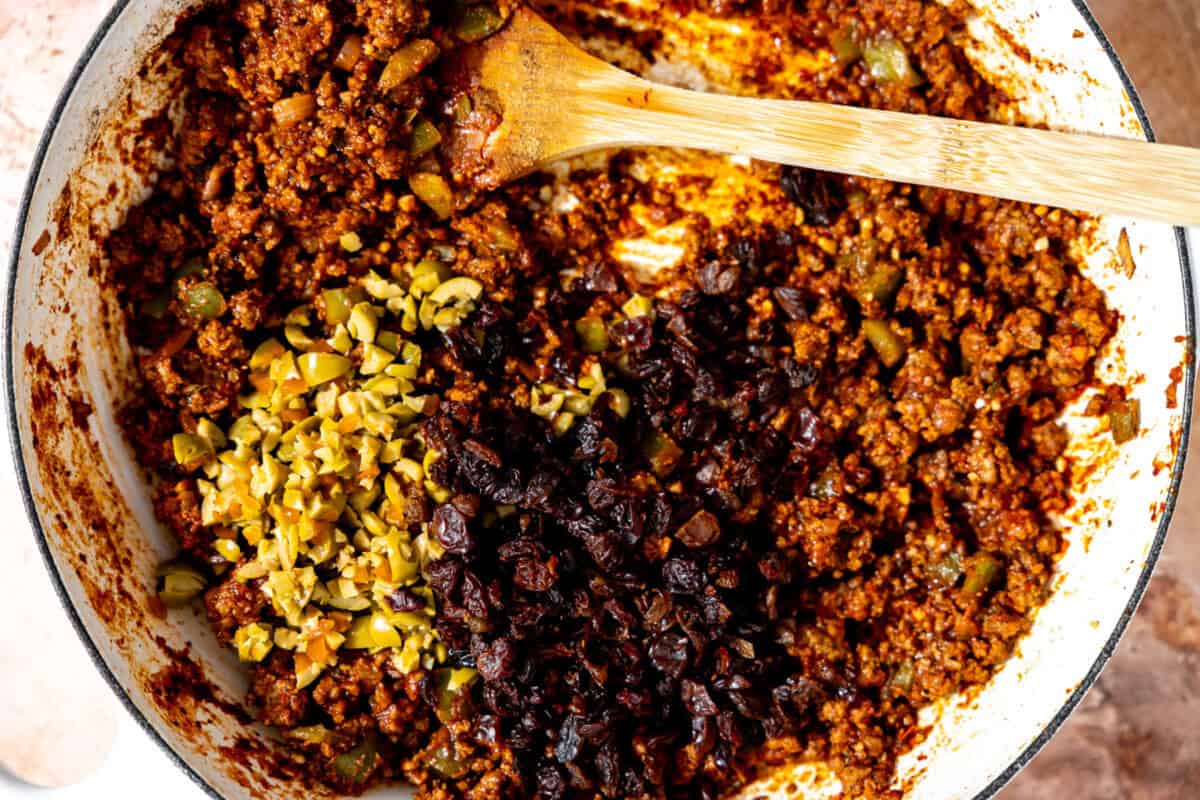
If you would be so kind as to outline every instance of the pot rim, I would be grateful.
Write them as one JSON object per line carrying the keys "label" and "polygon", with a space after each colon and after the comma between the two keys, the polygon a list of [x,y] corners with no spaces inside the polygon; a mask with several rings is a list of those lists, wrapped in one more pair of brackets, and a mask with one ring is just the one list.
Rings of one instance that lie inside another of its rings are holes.
{"label": "pot rim", "polygon": [[[16,415],[13,312],[19,266],[31,201],[40,177],[51,141],[62,120],[65,108],[104,39],[133,0],[116,0],[95,31],[69,74],[39,139],[18,208],[3,307],[3,378],[10,448],[23,504],[45,566],[70,621],[96,668],[135,722],[204,793],[215,800],[227,800],[189,764],[152,725],[105,662],[70,597],[50,549],[33,494],[25,462]],[[990,800],[1034,759],[1071,715],[1114,654],[1145,593],[1160,556],[1177,503],[1189,444],[1197,365],[1192,357],[1184,365],[1183,423],[1164,508],[1142,570],[1122,614],[1088,672],[1045,727],[999,776],[974,796],[973,800]],[[1115,69],[1148,141],[1157,140],[1143,102],[1123,62],[1085,0],[1071,0]],[[1175,227],[1183,294],[1187,353],[1195,352],[1197,338],[1190,250],[1185,228]]]}

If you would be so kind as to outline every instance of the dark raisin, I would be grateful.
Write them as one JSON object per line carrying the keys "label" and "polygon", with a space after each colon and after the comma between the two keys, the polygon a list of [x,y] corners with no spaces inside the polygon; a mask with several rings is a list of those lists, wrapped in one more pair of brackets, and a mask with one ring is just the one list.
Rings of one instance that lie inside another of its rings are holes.
{"label": "dark raisin", "polygon": [[526,558],[517,562],[513,577],[514,583],[521,589],[531,592],[544,592],[548,590],[554,585],[556,578],[554,571],[549,563],[531,558]]}
{"label": "dark raisin", "polygon": [[494,715],[488,714],[481,714],[476,719],[473,732],[474,740],[484,746],[499,744],[500,740],[500,722]]}
{"label": "dark raisin", "polygon": [[662,568],[663,579],[669,591],[684,594],[696,594],[703,588],[704,582],[703,572],[695,562],[685,558],[673,558],[665,562]]}
{"label": "dark raisin", "polygon": [[450,553],[461,554],[469,553],[475,546],[475,541],[469,530],[467,521],[462,512],[452,504],[445,504],[435,510],[432,521],[433,531],[440,544]]}
{"label": "dark raisin", "polygon": [[560,800],[566,796],[568,789],[567,781],[561,769],[553,764],[548,763],[542,765],[537,772],[537,797],[549,800]]}
{"label": "dark raisin", "polygon": [[798,363],[790,358],[783,360],[784,371],[787,376],[789,386],[794,390],[803,390],[816,383],[819,376],[819,371],[811,365]]}
{"label": "dark raisin", "polygon": [[433,590],[446,597],[450,596],[457,590],[462,574],[462,562],[452,558],[446,558],[428,563],[425,569],[425,577]]}
{"label": "dark raisin", "polygon": [[758,267],[761,256],[761,250],[759,244],[751,239],[744,238],[735,240],[730,249],[730,254],[741,266],[753,270]]}
{"label": "dark raisin", "polygon": [[467,439],[462,445],[463,449],[482,462],[495,469],[499,469],[504,462],[500,461],[500,457],[497,452],[486,445],[472,439]]}
{"label": "dark raisin", "polygon": [[606,745],[600,749],[595,758],[594,762],[601,790],[604,796],[608,798],[617,798],[620,794],[620,760],[616,750],[612,745]]}
{"label": "dark raisin", "polygon": [[680,634],[673,632],[666,632],[657,637],[650,646],[649,655],[651,662],[660,670],[666,674],[676,678],[680,677],[687,668],[689,660],[689,647],[687,638]]}
{"label": "dark raisin", "polygon": [[584,288],[588,291],[605,294],[616,292],[619,287],[618,282],[613,272],[602,262],[598,261],[590,264],[585,268]]}
{"label": "dark raisin", "polygon": [[792,287],[780,286],[773,289],[772,293],[776,302],[789,319],[796,321],[807,321],[809,317],[803,294],[800,290]]}
{"label": "dark raisin", "polygon": [[410,612],[424,609],[427,605],[426,600],[410,589],[403,587],[399,587],[385,595],[386,604],[395,612]]}
{"label": "dark raisin", "polygon": [[618,321],[610,327],[610,335],[622,349],[638,352],[649,350],[653,344],[653,320],[648,314]]}
{"label": "dark raisin", "polygon": [[617,537],[611,532],[604,532],[592,533],[584,533],[584,542],[589,554],[599,567],[607,571],[616,568],[622,560],[622,553]]}
{"label": "dark raisin", "polygon": [[702,603],[704,618],[707,625],[713,628],[720,628],[726,625],[732,617],[732,612],[726,604],[717,596],[713,595],[705,596]]}
{"label": "dark raisin", "polygon": [[786,166],[782,170],[780,186],[788,199],[804,210],[806,223],[811,225],[826,226],[831,225],[834,220],[847,206],[835,177],[825,173],[800,167]]}
{"label": "dark raisin", "polygon": [[497,549],[497,557],[504,562],[517,561],[523,559],[542,559],[545,550],[537,540],[529,537],[521,537],[499,545]]}
{"label": "dark raisin", "polygon": [[726,693],[736,709],[742,716],[757,720],[765,719],[767,715],[768,704],[761,694],[749,687],[748,682],[746,688],[732,689]]}
{"label": "dark raisin", "polygon": [[471,494],[456,494],[450,502],[468,521],[476,517],[480,508],[480,499],[477,495]]}
{"label": "dark raisin", "polygon": [[557,740],[554,746],[554,754],[559,762],[565,764],[574,761],[579,754],[582,742],[578,730],[578,718],[570,714],[563,722],[559,729]]}
{"label": "dark raisin", "polygon": [[643,620],[647,628],[652,630],[663,627],[670,622],[669,615],[674,608],[670,597],[654,589],[649,595],[648,601],[643,597],[645,604],[645,609],[643,613]]}
{"label": "dark raisin", "polygon": [[684,545],[691,548],[701,548],[710,546],[719,538],[721,533],[720,524],[715,515],[707,511],[701,510],[694,515],[676,532],[676,538]]}
{"label": "dark raisin", "polygon": [[831,433],[827,424],[822,421],[811,409],[803,408],[796,413],[796,424],[793,442],[803,451],[811,452],[815,450],[826,442]]}
{"label": "dark raisin", "polygon": [[681,698],[685,708],[691,716],[715,716],[719,710],[709,693],[707,688],[702,684],[689,680],[682,680],[681,685]]}
{"label": "dark raisin", "polygon": [[543,468],[533,475],[525,489],[522,501],[526,506],[539,507],[546,503],[550,498],[561,479],[561,470],[555,470],[548,468]]}
{"label": "dark raisin", "polygon": [[487,682],[494,682],[508,678],[514,674],[516,667],[516,651],[511,641],[507,639],[499,639],[482,650],[476,657],[477,668],[482,679]]}
{"label": "dark raisin", "polygon": [[819,701],[821,694],[819,687],[802,674],[797,673],[787,678],[785,682],[772,690],[772,697],[775,705],[783,715],[796,716],[807,712]]}
{"label": "dark raisin", "polygon": [[716,743],[716,724],[707,716],[693,717],[691,725],[692,731],[691,747],[693,745],[701,756],[706,755],[712,750]]}
{"label": "dark raisin", "polygon": [[701,268],[697,275],[697,281],[700,288],[706,295],[722,295],[730,293],[736,288],[740,275],[740,269],[736,267],[724,267],[719,261],[712,261]]}
{"label": "dark raisin", "polygon": [[462,578],[461,592],[462,596],[462,606],[471,616],[482,619],[488,616],[488,605],[484,586],[476,575],[468,571],[464,571]]}

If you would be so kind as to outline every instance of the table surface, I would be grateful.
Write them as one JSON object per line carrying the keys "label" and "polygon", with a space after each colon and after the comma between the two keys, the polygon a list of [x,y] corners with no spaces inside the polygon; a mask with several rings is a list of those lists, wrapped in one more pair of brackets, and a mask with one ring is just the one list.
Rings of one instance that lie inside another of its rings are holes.
{"label": "table surface", "polygon": [[[1200,632],[1200,469],[1192,468],[1185,482],[1168,545],[1144,604],[1113,661],[1072,719],[1039,757],[1002,795],[1003,800],[1017,800],[1069,796],[1090,800],[1175,800],[1200,783]],[[31,154],[50,107],[78,52],[109,5],[108,0],[0,0],[0,110],[0,264],[7,265],[16,205]],[[1200,7],[1198,0],[1093,0],[1092,4],[1140,85],[1161,140],[1200,146],[1200,129],[1188,117],[1200,93]],[[34,797],[70,800],[108,796],[194,798],[204,797],[122,710],[115,709],[116,731],[104,765],[82,784],[46,792],[27,789],[0,773],[0,797]],[[95,692],[106,713],[117,704],[93,677],[84,652],[67,625],[44,578],[19,598],[4,594],[5,569],[41,575],[5,448],[0,460],[0,513],[8,518],[6,557],[0,565],[0,597],[45,614],[48,637],[60,637],[85,691]],[[37,698],[49,707],[59,699],[56,695]],[[1191,457],[1200,459],[1198,436]],[[0,641],[12,642],[0,626]]]}

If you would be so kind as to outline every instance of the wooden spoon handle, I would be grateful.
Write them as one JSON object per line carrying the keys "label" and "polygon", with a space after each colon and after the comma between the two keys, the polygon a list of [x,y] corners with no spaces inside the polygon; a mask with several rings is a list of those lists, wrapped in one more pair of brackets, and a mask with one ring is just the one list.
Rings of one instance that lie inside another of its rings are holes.
{"label": "wooden spoon handle", "polygon": [[612,146],[663,145],[747,155],[762,160],[988,195],[1069,209],[1117,214],[1180,224],[1200,224],[1200,150],[1122,139],[1055,132],[818,103],[744,98],[688,91],[645,82],[623,74],[619,82],[601,80],[583,93],[583,113],[594,115],[591,134]]}

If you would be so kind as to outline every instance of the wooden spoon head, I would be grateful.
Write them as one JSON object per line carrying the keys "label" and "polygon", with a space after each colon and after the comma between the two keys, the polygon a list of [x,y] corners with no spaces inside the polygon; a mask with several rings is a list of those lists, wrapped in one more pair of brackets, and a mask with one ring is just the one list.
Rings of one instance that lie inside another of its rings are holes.
{"label": "wooden spoon head", "polygon": [[620,73],[612,67],[582,51],[538,15],[522,5],[499,33],[455,53],[443,67],[443,78],[452,96],[464,94],[471,100],[471,112],[455,122],[445,148],[453,178],[481,189],[492,189],[529,172],[546,162],[589,148],[584,116],[580,114],[580,98],[586,97],[590,81],[607,73]]}

